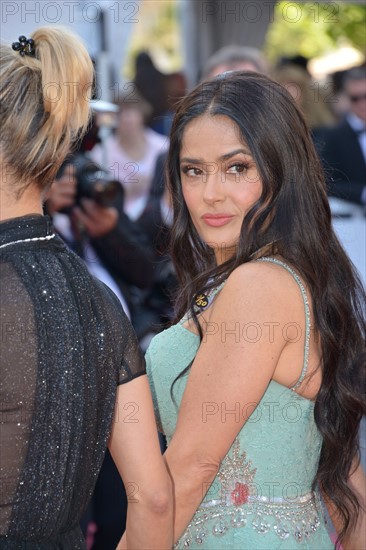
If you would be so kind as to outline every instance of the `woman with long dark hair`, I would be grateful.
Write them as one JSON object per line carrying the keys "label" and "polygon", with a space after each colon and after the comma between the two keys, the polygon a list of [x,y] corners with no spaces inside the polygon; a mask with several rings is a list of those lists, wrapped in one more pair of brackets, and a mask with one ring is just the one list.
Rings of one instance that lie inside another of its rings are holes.
{"label": "woman with long dark hair", "polygon": [[333,548],[320,505],[320,493],[326,502],[345,548],[362,548],[365,516],[364,475],[359,465],[358,428],[363,412],[361,368],[364,364],[365,323],[364,294],[361,283],[333,231],[323,174],[305,121],[286,89],[263,75],[234,71],[198,85],[179,105],[172,128],[168,172],[174,211],[172,250],[181,289],[177,304],[177,324],[155,337],[147,353],[147,367],[159,422],[169,444],[165,456],[175,486],[175,537],[177,548],[228,549],[310,548],[315,550]]}

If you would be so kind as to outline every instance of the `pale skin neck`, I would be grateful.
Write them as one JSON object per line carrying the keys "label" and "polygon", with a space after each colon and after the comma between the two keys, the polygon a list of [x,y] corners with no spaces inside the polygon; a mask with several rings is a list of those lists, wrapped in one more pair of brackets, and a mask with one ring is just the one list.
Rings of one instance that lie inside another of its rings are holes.
{"label": "pale skin neck", "polygon": [[43,214],[42,199],[42,193],[40,189],[33,184],[29,185],[24,192],[19,198],[16,198],[10,188],[9,182],[4,182],[2,178],[0,178],[0,221],[2,221],[27,215],[32,214]]}

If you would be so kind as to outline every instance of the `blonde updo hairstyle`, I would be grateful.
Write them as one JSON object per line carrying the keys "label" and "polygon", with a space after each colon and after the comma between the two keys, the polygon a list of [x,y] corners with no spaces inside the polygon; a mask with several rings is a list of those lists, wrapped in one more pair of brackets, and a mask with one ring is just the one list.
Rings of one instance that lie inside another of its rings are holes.
{"label": "blonde updo hairstyle", "polygon": [[70,31],[61,27],[42,27],[30,35],[35,44],[35,57],[26,55],[22,56],[9,45],[0,44],[0,122],[2,131],[0,141],[0,152],[4,169],[4,164],[15,194],[19,197],[29,184],[35,184],[44,191],[51,183],[75,140],[84,133],[88,125],[90,110],[89,104],[93,83],[94,70],[89,54],[80,39]]}

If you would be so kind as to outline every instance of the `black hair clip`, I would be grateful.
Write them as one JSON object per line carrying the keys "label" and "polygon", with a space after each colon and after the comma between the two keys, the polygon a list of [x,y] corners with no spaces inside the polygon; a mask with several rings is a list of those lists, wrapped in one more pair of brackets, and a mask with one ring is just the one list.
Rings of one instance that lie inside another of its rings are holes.
{"label": "black hair clip", "polygon": [[22,36],[19,36],[19,42],[14,42],[12,45],[12,49],[15,51],[19,51],[20,55],[23,56],[27,55],[35,57],[35,44],[33,38],[27,39],[24,35],[20,35]]}

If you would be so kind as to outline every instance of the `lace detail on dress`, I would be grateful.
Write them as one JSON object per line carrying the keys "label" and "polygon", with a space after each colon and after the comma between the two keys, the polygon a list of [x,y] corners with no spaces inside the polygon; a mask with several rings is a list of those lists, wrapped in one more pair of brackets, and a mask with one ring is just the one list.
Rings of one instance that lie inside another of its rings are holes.
{"label": "lace detail on dress", "polygon": [[194,516],[180,540],[173,546],[176,550],[203,544],[210,535],[220,537],[225,535],[232,528],[253,528],[259,535],[264,535],[270,531],[274,532],[280,540],[285,540],[291,537],[298,543],[310,538],[317,530],[320,525],[319,514],[320,503],[316,493],[310,492],[304,495],[290,498],[282,498],[258,496],[256,484],[254,482],[256,471],[251,461],[247,460],[245,452],[240,453],[240,443],[236,438],[229,452],[222,462],[217,476],[221,485],[221,498],[203,501]]}

